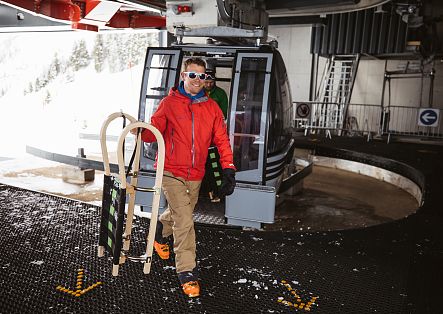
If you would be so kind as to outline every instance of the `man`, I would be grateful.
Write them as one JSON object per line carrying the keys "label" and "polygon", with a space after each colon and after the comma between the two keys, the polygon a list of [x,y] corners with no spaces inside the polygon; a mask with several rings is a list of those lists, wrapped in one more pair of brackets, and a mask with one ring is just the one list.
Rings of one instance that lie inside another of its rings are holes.
{"label": "man", "polygon": [[222,111],[225,119],[226,119],[227,115],[228,105],[228,98],[226,92],[221,88],[217,86],[216,87],[215,71],[210,69],[206,70],[207,77],[205,81],[205,88],[210,98],[214,99],[217,103]]}
{"label": "man", "polygon": [[[221,194],[228,195],[233,193],[235,185],[235,168],[233,162],[233,156],[226,130],[223,114],[216,102],[207,96],[203,87],[206,77],[205,70],[206,64],[201,58],[190,58],[184,62],[184,70],[181,74],[182,81],[179,86],[171,89],[168,95],[160,103],[157,110],[151,118],[151,124],[161,132],[164,138],[166,151],[165,158],[165,174],[162,185],[164,193],[168,203],[168,207],[160,217],[154,247],[161,259],[169,259],[169,248],[166,238],[172,234],[174,241],[173,247],[176,257],[176,271],[184,293],[190,297],[199,296],[200,292],[196,263],[196,246],[194,225],[192,213],[197,202],[201,182],[204,176],[206,159],[211,142],[215,144],[220,154],[220,160],[223,170],[223,183],[221,189]],[[156,141],[154,135],[148,130],[144,130],[141,135],[143,141],[148,142]]]}

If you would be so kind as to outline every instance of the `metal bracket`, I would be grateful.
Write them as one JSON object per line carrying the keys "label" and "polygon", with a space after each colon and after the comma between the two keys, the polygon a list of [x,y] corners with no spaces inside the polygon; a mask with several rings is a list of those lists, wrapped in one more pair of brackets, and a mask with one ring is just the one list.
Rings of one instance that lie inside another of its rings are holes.
{"label": "metal bracket", "polygon": [[265,37],[265,33],[263,28],[258,28],[251,30],[222,26],[215,27],[205,27],[192,29],[188,27],[176,27],[174,31],[177,38],[180,38],[188,36],[193,37],[222,37],[253,38],[257,38],[257,39]]}

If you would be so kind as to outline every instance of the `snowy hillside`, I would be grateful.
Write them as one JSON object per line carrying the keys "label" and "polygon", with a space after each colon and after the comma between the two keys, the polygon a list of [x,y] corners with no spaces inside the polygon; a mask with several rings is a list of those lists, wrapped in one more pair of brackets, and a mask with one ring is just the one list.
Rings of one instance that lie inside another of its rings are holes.
{"label": "snowy hillside", "polygon": [[[58,153],[76,155],[78,147],[84,147],[87,153],[99,153],[98,141],[86,141],[79,138],[80,133],[98,135],[103,121],[111,113],[122,110],[137,117],[140,86],[145,51],[148,45],[157,45],[157,37],[156,33],[142,34],[119,34],[99,35],[87,32],[68,32],[70,33],[18,34],[0,34],[0,44],[2,48],[0,54],[0,157],[16,157],[24,154],[26,145],[32,146]],[[118,125],[111,125],[109,132],[117,135],[121,129],[121,121]],[[78,61],[81,53],[77,51],[83,43],[87,59]]]}

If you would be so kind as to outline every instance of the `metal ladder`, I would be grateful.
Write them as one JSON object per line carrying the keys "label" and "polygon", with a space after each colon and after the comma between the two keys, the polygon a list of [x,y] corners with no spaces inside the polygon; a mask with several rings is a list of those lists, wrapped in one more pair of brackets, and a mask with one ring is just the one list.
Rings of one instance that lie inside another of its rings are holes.
{"label": "metal ladder", "polygon": [[330,129],[337,130],[339,135],[346,122],[348,106],[350,102],[352,91],[355,81],[360,58],[359,54],[353,55],[344,55],[336,56],[334,55],[329,58],[323,74],[322,79],[316,94],[316,102],[318,103],[314,109],[312,117],[316,121],[310,121],[320,128],[326,129],[327,135],[330,135]]}

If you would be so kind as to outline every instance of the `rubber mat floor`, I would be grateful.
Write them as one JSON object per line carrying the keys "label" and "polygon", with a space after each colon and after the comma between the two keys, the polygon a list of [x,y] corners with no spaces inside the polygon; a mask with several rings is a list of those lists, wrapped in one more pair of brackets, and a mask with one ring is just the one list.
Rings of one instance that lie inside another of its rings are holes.
{"label": "rubber mat floor", "polygon": [[[203,293],[200,298],[188,299],[182,294],[176,277],[173,258],[164,262],[155,256],[151,273],[144,276],[141,263],[127,262],[122,266],[118,278],[111,275],[112,262],[106,257],[98,258],[96,254],[98,237],[99,207],[76,201],[8,186],[0,188],[0,203],[2,234],[0,241],[0,283],[3,288],[0,306],[1,313],[51,312],[76,313],[144,313],[163,312],[186,313],[284,313],[302,312],[327,313],[400,313],[413,311],[414,304],[408,304],[407,283],[411,253],[408,236],[403,231],[405,226],[387,225],[356,231],[305,234],[299,233],[266,232],[197,226],[197,252]],[[139,217],[134,225],[133,254],[140,254],[144,247],[148,220]],[[77,289],[86,290],[80,297],[67,292]]]}
{"label": "rubber mat floor", "polygon": [[[154,313],[159,312],[182,313],[384,313],[443,313],[440,300],[443,293],[443,215],[441,203],[443,192],[443,147],[398,143],[367,142],[360,138],[345,139],[303,138],[296,141],[298,146],[310,148],[318,155],[363,162],[397,172],[409,178],[421,186],[424,192],[424,204],[417,212],[404,219],[367,228],[341,231],[319,232],[246,231],[219,226],[197,225],[197,257],[199,264],[202,294],[199,298],[189,299],[182,294],[175,272],[173,256],[167,262],[154,257],[151,274],[144,276],[141,263],[127,262],[122,266],[118,277],[112,277],[110,258],[97,258],[99,207],[63,198],[0,184],[0,282],[1,288],[0,313]],[[137,218],[133,234],[133,255],[142,254],[148,223],[146,218]],[[69,291],[83,291],[78,297]]]}

